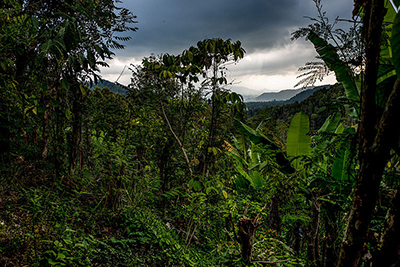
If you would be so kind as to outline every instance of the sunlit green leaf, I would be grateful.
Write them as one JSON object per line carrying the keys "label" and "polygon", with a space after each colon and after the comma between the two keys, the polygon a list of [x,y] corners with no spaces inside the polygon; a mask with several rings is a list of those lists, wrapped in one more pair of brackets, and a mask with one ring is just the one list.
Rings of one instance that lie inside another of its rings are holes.
{"label": "sunlit green leaf", "polygon": [[[287,139],[286,146],[287,156],[292,157],[306,156],[311,154],[311,138],[307,135],[309,131],[309,119],[307,115],[299,111],[293,118],[289,127],[287,135]],[[294,160],[294,168],[299,169],[301,164],[299,159]]]}

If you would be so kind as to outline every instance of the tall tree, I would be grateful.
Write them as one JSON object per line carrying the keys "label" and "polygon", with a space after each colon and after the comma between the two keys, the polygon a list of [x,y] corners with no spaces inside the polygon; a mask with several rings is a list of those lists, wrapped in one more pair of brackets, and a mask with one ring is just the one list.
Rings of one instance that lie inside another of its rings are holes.
{"label": "tall tree", "polygon": [[236,62],[244,57],[245,51],[242,47],[240,40],[232,43],[230,39],[226,40],[219,38],[214,39],[207,39],[197,43],[195,61],[202,67],[204,80],[203,84],[210,92],[211,118],[208,130],[208,137],[202,154],[202,158],[198,167],[198,171],[205,175],[209,173],[211,164],[215,155],[215,148],[218,142],[218,137],[221,129],[220,125],[222,117],[222,113],[224,106],[227,102],[231,102],[239,111],[244,109],[240,96],[234,93],[229,93],[222,87],[228,83],[228,82],[225,76],[226,70],[225,64],[229,62]]}
{"label": "tall tree", "polygon": [[[294,34],[294,38],[304,35],[313,43],[318,53],[330,70],[335,72],[337,80],[343,84],[349,101],[357,112],[359,120],[357,137],[358,141],[357,156],[358,169],[352,202],[344,238],[339,257],[338,266],[358,266],[362,257],[370,228],[385,167],[390,157],[391,149],[397,150],[400,133],[400,128],[394,117],[400,112],[399,80],[398,82],[399,73],[396,68],[398,53],[398,31],[393,21],[396,14],[391,2],[382,0],[368,0],[366,1],[355,1],[354,16],[358,15],[362,20],[362,26],[361,35],[363,44],[361,54],[355,58],[346,59],[340,46],[334,47],[331,43],[334,38],[330,29],[324,26],[325,20],[320,21],[318,25],[313,25]],[[388,218],[395,219],[398,209],[396,198]],[[388,246],[382,245],[375,257],[382,259]],[[386,227],[393,226],[390,230],[384,229],[385,233],[391,232],[395,237],[396,223],[386,223]],[[384,263],[379,261],[379,266],[390,266],[395,263],[389,261],[387,256]],[[314,0],[319,8],[321,0]],[[331,34],[324,35],[325,31]]]}
{"label": "tall tree", "polygon": [[[15,29],[18,23],[22,24],[28,31],[19,33],[24,42],[16,38],[11,40],[16,44],[6,56],[1,58],[3,62],[8,60],[15,71],[11,75],[11,81],[15,81],[18,85],[18,90],[14,91],[20,100],[26,98],[32,99],[33,110],[35,114],[32,119],[41,124],[39,131],[42,142],[42,157],[46,158],[49,153],[60,153],[54,157],[56,170],[65,156],[69,155],[69,169],[73,172],[75,168],[81,136],[82,108],[84,91],[80,86],[85,82],[98,79],[98,67],[107,65],[104,60],[113,58],[112,49],[120,49],[125,47],[118,42],[129,40],[129,37],[120,37],[120,33],[126,31],[135,31],[136,27],[130,27],[136,17],[125,8],[121,8],[115,5],[121,1],[108,0],[104,1],[84,1],[66,0],[60,1],[48,0],[42,1],[30,0],[10,0],[2,7],[7,16],[12,18],[12,23],[3,28],[4,35],[8,36],[10,29]],[[65,136],[65,126],[71,126],[71,135]],[[63,155],[65,148],[70,152]]]}
{"label": "tall tree", "polygon": [[360,167],[355,187],[353,200],[343,244],[340,254],[338,266],[358,266],[362,255],[363,247],[367,240],[367,236],[374,209],[376,204],[379,188],[384,169],[390,156],[390,150],[398,143],[400,132],[400,128],[395,118],[400,112],[400,95],[399,82],[396,81],[392,88],[383,112],[378,112],[376,97],[377,93],[377,83],[382,41],[382,25],[386,10],[384,9],[385,0],[372,0],[364,2],[363,34],[365,45],[366,62],[365,63],[365,77],[361,92],[359,135],[359,150],[358,159]]}

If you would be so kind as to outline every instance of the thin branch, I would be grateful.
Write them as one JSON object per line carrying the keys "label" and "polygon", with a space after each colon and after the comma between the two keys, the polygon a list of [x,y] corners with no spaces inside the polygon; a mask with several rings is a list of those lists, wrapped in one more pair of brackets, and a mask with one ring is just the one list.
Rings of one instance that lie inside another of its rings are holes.
{"label": "thin branch", "polygon": [[116,84],[117,86],[117,83],[124,72],[127,66],[128,65],[125,65],[122,71],[119,76],[116,80],[113,85],[110,89],[111,90]]}
{"label": "thin branch", "polygon": [[190,167],[190,162],[187,155],[185,150],[181,142],[175,133],[169,121],[167,116],[166,115],[162,101],[160,99],[160,102],[163,114],[166,121],[168,125],[170,130],[174,137],[177,141],[183,153],[188,167],[190,172],[191,176],[193,176],[193,172],[191,166]]}
{"label": "thin branch", "polygon": [[203,212],[199,218],[199,221],[197,225],[196,224],[193,230],[189,240],[186,246],[185,250],[187,249],[190,244],[195,232],[197,228],[201,223],[201,219],[205,212],[204,210]]}
{"label": "thin branch", "polygon": [[258,220],[258,219],[261,214],[266,207],[267,205],[266,203],[257,215],[254,220],[254,222],[256,222],[257,224]]}
{"label": "thin branch", "polygon": [[235,241],[232,237],[228,230],[225,228],[224,229],[225,231],[233,242],[235,242]]}

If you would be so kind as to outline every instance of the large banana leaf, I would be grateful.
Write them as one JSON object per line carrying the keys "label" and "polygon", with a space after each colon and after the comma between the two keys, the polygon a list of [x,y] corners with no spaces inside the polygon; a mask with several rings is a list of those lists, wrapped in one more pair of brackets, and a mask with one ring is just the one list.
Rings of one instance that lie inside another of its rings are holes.
{"label": "large banana leaf", "polygon": [[323,39],[318,36],[314,33],[309,33],[308,38],[314,45],[317,52],[327,65],[331,71],[334,71],[338,82],[342,83],[346,93],[347,97],[351,100],[355,101],[359,101],[359,96],[357,88],[352,73],[345,63],[341,60],[333,46],[329,44]]}
{"label": "large banana leaf", "polygon": [[239,121],[240,120],[235,120],[234,123],[237,128],[247,136],[249,137],[251,141],[255,144],[259,144],[261,143],[270,147],[270,149],[275,150],[279,150],[279,146],[274,143],[274,142],[270,140],[263,134],[260,131],[254,130],[245,124]]}
{"label": "large banana leaf", "polygon": [[[397,14],[392,5],[389,1],[385,1],[385,7],[387,11],[384,18],[383,28],[387,37],[391,38],[392,36],[393,23]],[[380,54],[382,59],[388,58],[392,58],[392,52],[390,38],[389,40],[385,40],[387,41],[387,45],[382,45]]]}
{"label": "large banana leaf", "polygon": [[[293,118],[289,127],[287,135],[287,142],[286,144],[287,156],[292,157],[297,157],[309,155],[311,154],[311,138],[307,135],[309,131],[309,119],[307,115],[299,111]],[[294,167],[298,170],[301,166],[301,162],[300,159],[295,159],[293,162]]]}
{"label": "large banana leaf", "polygon": [[[350,140],[346,139],[342,140],[336,155],[332,168],[332,175],[336,180],[341,181],[349,181],[354,179],[354,173],[351,173],[348,171],[353,170],[353,164],[351,161],[351,147]],[[355,130],[352,128],[347,128],[346,131],[354,133]]]}
{"label": "large banana leaf", "polygon": [[317,146],[314,146],[313,150],[314,152],[319,151],[324,151],[327,146],[329,142],[328,140],[321,140],[322,136],[321,137],[321,133],[326,133],[331,134],[336,133],[336,128],[337,130],[341,117],[342,117],[340,112],[335,112],[337,113],[332,114],[326,119],[324,123],[318,131],[317,130],[318,134],[314,136],[313,137],[313,138],[316,142]]}
{"label": "large banana leaf", "polygon": [[332,169],[332,174],[335,179],[339,181],[342,181],[349,180],[348,166],[348,162],[350,155],[351,152],[349,147],[345,147],[341,146],[340,150],[339,150],[336,158],[335,159]]}
{"label": "large banana leaf", "polygon": [[270,140],[263,134],[259,131],[258,130],[254,130],[248,126],[238,120],[235,120],[234,123],[237,128],[243,133],[250,138],[251,141],[255,144],[262,144],[267,145],[269,149],[275,151],[276,161],[280,167],[279,166],[279,170],[285,173],[289,174],[294,172],[295,171],[291,165],[284,152],[281,151],[279,146],[272,141]]}
{"label": "large banana leaf", "polygon": [[393,62],[397,75],[398,79],[400,79],[400,14],[399,13],[395,16],[391,40],[393,57]]}
{"label": "large banana leaf", "polygon": [[341,114],[340,112],[336,112],[328,117],[322,126],[318,131],[318,133],[323,132],[330,133],[334,133],[338,125],[341,118]]}

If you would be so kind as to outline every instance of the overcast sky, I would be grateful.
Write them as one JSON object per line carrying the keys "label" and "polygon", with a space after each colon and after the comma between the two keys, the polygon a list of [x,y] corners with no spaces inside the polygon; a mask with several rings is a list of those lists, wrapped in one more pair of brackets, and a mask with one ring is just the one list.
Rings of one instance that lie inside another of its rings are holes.
{"label": "overcast sky", "polygon": [[[126,48],[122,50],[117,50],[115,58],[109,62],[110,68],[102,69],[101,73],[104,79],[115,81],[126,66],[133,64],[140,64],[142,58],[165,53],[178,54],[206,38],[220,37],[224,39],[240,40],[246,52],[245,57],[238,64],[229,66],[228,80],[234,80],[236,85],[245,87],[262,92],[275,91],[292,88],[298,81],[295,77],[300,73],[296,70],[309,61],[315,61],[316,54],[312,44],[304,40],[290,41],[291,33],[300,27],[303,27],[313,22],[303,16],[316,17],[317,13],[314,2],[310,0],[206,0],[199,1],[186,0],[125,0],[119,5],[127,8],[136,15],[138,23],[133,26],[138,27],[138,31],[129,33],[133,40],[125,42]],[[350,19],[353,5],[353,0],[321,0],[328,17],[333,21],[335,17]],[[128,85],[131,75],[130,71],[126,68],[119,80],[120,83]],[[323,84],[336,82],[334,77],[328,77]],[[347,25],[339,25],[340,28]]]}

